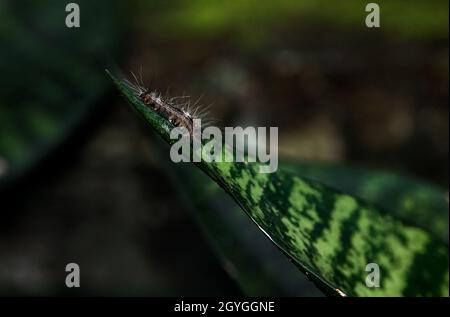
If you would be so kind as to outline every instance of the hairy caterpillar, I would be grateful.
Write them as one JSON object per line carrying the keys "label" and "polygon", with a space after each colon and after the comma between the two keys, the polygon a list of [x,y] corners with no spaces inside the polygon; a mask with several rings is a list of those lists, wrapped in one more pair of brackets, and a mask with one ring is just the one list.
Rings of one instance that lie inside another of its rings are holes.
{"label": "hairy caterpillar", "polygon": [[[214,162],[257,162],[270,164],[258,166],[261,173],[273,173],[278,167],[278,127],[270,127],[270,150],[269,155],[266,150],[267,136],[266,127],[249,127],[245,128],[239,127],[225,127],[224,131],[217,127],[213,126],[203,129],[200,115],[204,115],[204,110],[199,112],[197,108],[194,112],[190,112],[191,105],[189,101],[177,105],[176,100],[187,97],[164,97],[155,91],[151,91],[143,85],[142,77],[139,81],[132,72],[135,82],[125,80],[121,81],[134,95],[131,101],[140,110],[148,113],[142,106],[146,106],[168,122],[154,121],[155,116],[147,117],[154,127],[164,127],[158,130],[172,146],[170,153],[172,161],[177,162]],[[181,129],[173,129],[166,124],[170,122],[173,127]],[[200,99],[198,99],[192,107],[196,107]],[[130,98],[129,91],[125,95]]]}
{"label": "hairy caterpillar", "polygon": [[144,84],[141,75],[138,79],[132,72],[135,82],[133,83],[126,79],[123,81],[135,94],[144,104],[150,107],[160,115],[170,121],[175,127],[183,127],[187,129],[192,136],[193,134],[193,119],[201,119],[206,115],[205,110],[199,111],[198,103],[200,99],[200,97],[192,106],[189,100],[181,103],[176,102],[190,97],[186,96],[178,97],[167,97],[155,91],[150,91]]}

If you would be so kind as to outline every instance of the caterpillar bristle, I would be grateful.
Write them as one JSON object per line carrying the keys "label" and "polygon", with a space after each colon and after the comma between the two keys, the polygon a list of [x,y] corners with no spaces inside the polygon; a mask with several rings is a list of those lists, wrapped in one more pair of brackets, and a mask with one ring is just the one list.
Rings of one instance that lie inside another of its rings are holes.
{"label": "caterpillar bristle", "polygon": [[131,90],[140,100],[159,114],[164,117],[175,126],[182,126],[187,128],[190,133],[192,133],[193,121],[195,119],[202,119],[202,126],[209,126],[218,121],[209,118],[209,111],[213,103],[212,103],[205,107],[200,105],[201,101],[204,96],[203,94],[192,103],[191,97],[183,93],[181,96],[169,97],[169,88],[167,89],[165,95],[156,91],[152,91],[145,87],[142,75],[142,67],[138,76],[133,72],[131,72],[132,80],[127,79],[123,79],[123,84]]}

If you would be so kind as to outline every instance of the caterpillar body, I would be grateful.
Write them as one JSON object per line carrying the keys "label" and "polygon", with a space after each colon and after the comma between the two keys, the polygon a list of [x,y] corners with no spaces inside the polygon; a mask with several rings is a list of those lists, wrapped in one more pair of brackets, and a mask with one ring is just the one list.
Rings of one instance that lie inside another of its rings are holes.
{"label": "caterpillar body", "polygon": [[192,136],[193,130],[193,117],[189,112],[182,109],[178,108],[172,104],[166,101],[160,96],[154,92],[146,92],[139,96],[139,97],[143,103],[149,106],[159,114],[168,120],[177,127],[183,127],[187,129]]}
{"label": "caterpillar body", "polygon": [[187,98],[189,97],[164,97],[155,91],[151,91],[143,85],[142,77],[139,81],[136,76],[132,73],[135,80],[134,84],[126,79],[123,81],[125,85],[129,87],[144,104],[150,107],[161,116],[171,122],[174,126],[186,128],[190,135],[193,135],[194,119],[201,119],[205,114],[205,108],[203,111],[199,111],[198,100],[192,105],[189,101],[180,103],[175,102],[178,100]]}

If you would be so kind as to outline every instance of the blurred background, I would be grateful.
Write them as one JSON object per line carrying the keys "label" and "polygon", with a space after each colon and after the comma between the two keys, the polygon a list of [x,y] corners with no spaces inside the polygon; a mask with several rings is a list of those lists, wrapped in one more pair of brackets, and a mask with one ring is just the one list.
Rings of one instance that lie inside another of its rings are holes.
{"label": "blurred background", "polygon": [[[0,295],[116,295],[120,296],[215,295],[240,295],[244,292],[229,268],[202,232],[177,183],[163,165],[168,156],[142,122],[113,87],[104,70],[141,73],[148,86],[174,96],[186,94],[206,105],[211,103],[210,116],[221,126],[279,126],[280,157],[289,160],[341,163],[395,171],[426,181],[447,191],[449,178],[448,37],[448,0],[412,1],[401,0],[377,1],[381,9],[381,28],[366,28],[366,1],[281,0],[277,1],[180,1],[75,1],[81,9],[81,28],[66,28],[65,1],[0,0]],[[65,288],[65,264],[77,262],[81,268],[81,289]]]}

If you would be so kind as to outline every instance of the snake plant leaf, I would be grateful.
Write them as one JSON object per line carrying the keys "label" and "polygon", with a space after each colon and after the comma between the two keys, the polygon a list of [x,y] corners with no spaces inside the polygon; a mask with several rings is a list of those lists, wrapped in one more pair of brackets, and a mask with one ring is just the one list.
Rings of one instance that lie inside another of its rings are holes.
{"label": "snake plant leaf", "polygon": [[[318,296],[316,288],[308,283],[303,276],[293,273],[293,266],[248,219],[234,202],[218,185],[199,170],[184,164],[176,164],[167,159],[167,147],[153,137],[154,156],[165,169],[184,199],[184,205],[190,209],[202,232],[229,274],[248,296]],[[435,232],[444,241],[448,241],[448,205],[444,197],[444,191],[431,185],[397,174],[363,168],[332,164],[300,162],[281,163],[280,168],[289,170],[299,175],[320,181],[339,191],[348,193],[384,208],[400,217],[409,216],[416,225],[426,227]],[[391,210],[388,206],[396,206]],[[434,223],[438,226],[429,226]]]}
{"label": "snake plant leaf", "polygon": [[302,274],[298,274],[298,269],[278,249],[251,221],[229,195],[216,183],[199,169],[193,168],[188,164],[177,164],[167,159],[168,145],[150,133],[149,138],[152,142],[152,155],[164,169],[167,175],[183,201],[183,205],[192,215],[206,240],[226,271],[247,296],[322,296],[321,292]]}
{"label": "snake plant leaf", "polygon": [[[193,216],[199,225],[205,237],[230,275],[246,294],[252,296],[319,296],[317,289],[300,274],[295,274],[293,264],[285,258],[257,227],[253,225],[242,211],[218,185],[199,170],[184,164],[176,164],[167,160],[167,146],[153,140],[158,146],[153,146],[159,151],[153,152],[184,198],[184,205],[190,207]],[[396,174],[379,171],[332,164],[322,164],[302,162],[290,162],[280,167],[323,182],[340,191],[350,193],[380,206],[394,206],[398,207],[392,211],[399,211],[399,217],[409,213],[420,216],[412,219],[419,225],[423,225],[421,216],[425,216],[426,224],[441,224],[438,228],[445,227],[448,234],[448,212],[445,208],[446,202],[440,189]],[[402,203],[402,199],[413,201],[413,205]],[[397,195],[381,195],[390,191]],[[412,208],[422,208],[422,214]]]}
{"label": "snake plant leaf", "polygon": [[[66,13],[65,8],[66,4],[56,0],[42,2],[29,0],[23,1],[0,1],[0,72],[2,76],[2,83],[0,87],[0,188],[27,171],[69,136],[106,92],[109,86],[108,81],[97,65],[104,58],[103,53],[117,51],[120,35],[117,5],[117,1],[76,1],[82,10],[81,28],[68,28],[65,23]],[[95,27],[87,24],[95,14]]]}
{"label": "snake plant leaf", "polygon": [[[348,194],[337,191],[317,181],[311,180],[282,169],[272,174],[260,174],[258,163],[203,162],[195,163],[234,199],[252,220],[283,253],[327,295],[344,296],[448,296],[449,289],[448,268],[448,246],[433,234],[422,228],[408,223],[378,207]],[[155,131],[170,144],[176,141],[170,139],[170,131],[174,128],[172,124],[143,103],[120,81],[111,76],[116,85],[125,97]],[[368,287],[366,283],[367,273],[366,268],[369,263],[377,263],[381,273],[381,281],[379,287]]]}
{"label": "snake plant leaf", "polygon": [[403,175],[395,173],[359,167],[321,163],[291,162],[285,162],[279,167],[302,176],[320,182],[337,190],[357,197],[390,212],[405,221],[424,228],[448,244],[449,232],[449,213],[447,195],[446,191],[434,185]]}

